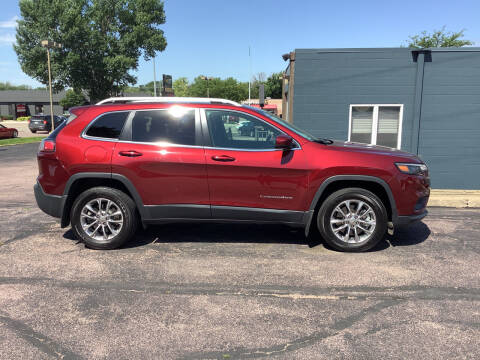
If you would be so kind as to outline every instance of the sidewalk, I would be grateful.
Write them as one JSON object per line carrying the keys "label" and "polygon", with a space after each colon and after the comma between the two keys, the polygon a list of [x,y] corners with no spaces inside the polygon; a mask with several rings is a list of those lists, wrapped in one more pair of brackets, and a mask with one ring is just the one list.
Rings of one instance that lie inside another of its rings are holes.
{"label": "sidewalk", "polygon": [[460,190],[438,189],[433,189],[431,192],[429,201],[428,206],[454,207],[463,208],[480,208],[480,190]]}

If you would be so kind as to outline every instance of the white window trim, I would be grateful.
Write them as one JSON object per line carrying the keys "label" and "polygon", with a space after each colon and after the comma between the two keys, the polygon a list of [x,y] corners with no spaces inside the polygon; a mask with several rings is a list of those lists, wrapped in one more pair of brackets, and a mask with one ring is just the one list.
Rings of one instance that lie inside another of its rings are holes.
{"label": "white window trim", "polygon": [[349,113],[349,118],[348,139],[349,143],[351,141],[352,119],[352,107],[373,107],[372,135],[372,137],[370,145],[376,145],[377,138],[378,120],[378,111],[379,107],[383,106],[388,107],[400,107],[399,118],[399,124],[397,142],[397,149],[401,149],[402,132],[403,124],[403,112],[404,104],[350,104]]}

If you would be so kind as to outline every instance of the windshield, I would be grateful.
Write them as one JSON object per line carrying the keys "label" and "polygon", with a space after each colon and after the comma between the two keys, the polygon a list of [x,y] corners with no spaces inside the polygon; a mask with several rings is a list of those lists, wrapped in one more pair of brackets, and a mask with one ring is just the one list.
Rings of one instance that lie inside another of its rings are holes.
{"label": "windshield", "polygon": [[305,138],[310,141],[315,141],[316,137],[305,130],[302,129],[282,119],[267,111],[257,108],[248,106],[244,106],[247,108],[251,110],[253,110],[267,117],[294,132]]}

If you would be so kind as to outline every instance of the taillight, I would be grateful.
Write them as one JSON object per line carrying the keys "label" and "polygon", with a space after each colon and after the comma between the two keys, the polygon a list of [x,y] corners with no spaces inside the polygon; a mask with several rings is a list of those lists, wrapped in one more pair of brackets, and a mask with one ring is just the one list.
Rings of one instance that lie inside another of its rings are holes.
{"label": "taillight", "polygon": [[45,139],[41,141],[39,148],[39,152],[55,152],[55,141],[50,139]]}
{"label": "taillight", "polygon": [[42,122],[45,124],[47,124],[47,121],[45,120]]}

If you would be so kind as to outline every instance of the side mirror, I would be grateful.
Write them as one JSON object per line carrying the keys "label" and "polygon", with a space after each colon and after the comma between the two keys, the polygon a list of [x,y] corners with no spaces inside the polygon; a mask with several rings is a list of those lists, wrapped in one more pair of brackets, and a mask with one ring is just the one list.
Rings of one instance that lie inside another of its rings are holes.
{"label": "side mirror", "polygon": [[276,138],[275,144],[275,148],[284,149],[289,149],[293,147],[293,138],[287,135],[278,135]]}

